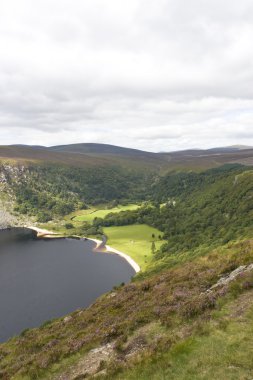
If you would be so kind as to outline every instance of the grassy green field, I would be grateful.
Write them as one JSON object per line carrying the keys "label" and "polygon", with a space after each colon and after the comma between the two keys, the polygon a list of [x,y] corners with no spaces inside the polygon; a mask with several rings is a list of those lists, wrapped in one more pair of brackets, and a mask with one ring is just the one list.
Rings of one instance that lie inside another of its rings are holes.
{"label": "grassy green field", "polygon": [[141,206],[134,204],[129,204],[131,205],[122,206],[120,205],[116,207],[109,209],[94,209],[84,210],[81,214],[76,216],[73,221],[79,221],[92,222],[96,217],[99,218],[103,218],[110,213],[117,213],[122,211],[135,210],[139,208]]}
{"label": "grassy green field", "polygon": [[[143,271],[151,261],[153,256],[152,252],[151,247],[153,240],[155,243],[155,248],[158,250],[165,241],[159,239],[158,236],[163,234],[159,230],[143,224],[144,225],[134,225],[114,227],[108,227],[104,228],[104,232],[108,237],[108,244],[114,248],[119,250],[127,254],[131,257],[138,263]],[[156,235],[152,238],[152,234]]]}

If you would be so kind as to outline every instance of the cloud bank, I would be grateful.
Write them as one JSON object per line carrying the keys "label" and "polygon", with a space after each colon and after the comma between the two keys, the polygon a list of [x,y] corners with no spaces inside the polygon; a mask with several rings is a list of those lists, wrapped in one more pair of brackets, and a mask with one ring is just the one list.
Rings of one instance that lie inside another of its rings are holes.
{"label": "cloud bank", "polygon": [[129,0],[125,2],[114,0],[36,0],[10,0],[0,3],[0,144],[22,143],[48,145],[83,142],[94,142],[107,143],[155,151],[164,151],[196,147],[204,148],[234,144],[253,144],[253,48],[253,2],[248,0],[222,0],[156,0]]}

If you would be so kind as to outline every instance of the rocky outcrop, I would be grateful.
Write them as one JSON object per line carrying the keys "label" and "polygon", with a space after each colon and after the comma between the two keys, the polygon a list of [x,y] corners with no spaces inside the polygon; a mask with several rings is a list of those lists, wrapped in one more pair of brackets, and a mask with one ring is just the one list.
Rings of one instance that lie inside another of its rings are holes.
{"label": "rocky outcrop", "polygon": [[253,263],[249,265],[244,265],[240,266],[225,276],[220,278],[218,282],[211,287],[211,288],[206,291],[209,292],[210,292],[220,287],[226,286],[227,285],[231,282],[233,281],[239,276],[244,273],[245,273],[249,272],[253,270]]}
{"label": "rocky outcrop", "polygon": [[27,169],[23,166],[14,166],[7,164],[1,164],[0,167],[0,184],[7,184],[11,181],[10,180],[13,182],[18,182],[21,177],[24,178],[26,178],[26,173],[25,173]]}
{"label": "rocky outcrop", "polygon": [[18,217],[13,214],[13,209],[15,201],[15,196],[13,192],[11,184],[15,183],[19,183],[19,182],[22,177],[22,180],[26,179],[26,173],[27,169],[23,166],[14,166],[4,163],[0,164],[0,230],[5,229],[11,226],[22,226],[24,217]]}
{"label": "rocky outcrop", "polygon": [[76,366],[71,367],[66,373],[62,374],[55,378],[55,380],[73,380],[94,377],[105,374],[104,365],[115,357],[115,354],[113,344],[109,343],[107,344],[91,350],[78,362]]}
{"label": "rocky outcrop", "polygon": [[[12,204],[10,200],[4,200],[3,196],[4,192],[3,186],[0,185],[0,230],[8,228],[9,226],[13,226],[16,225],[17,221],[15,217],[13,216],[9,210],[12,209]],[[1,196],[2,194],[2,198]]]}
{"label": "rocky outcrop", "polygon": [[16,225],[16,221],[15,217],[14,217],[8,212],[2,209],[0,209],[0,230],[8,228],[8,227]]}

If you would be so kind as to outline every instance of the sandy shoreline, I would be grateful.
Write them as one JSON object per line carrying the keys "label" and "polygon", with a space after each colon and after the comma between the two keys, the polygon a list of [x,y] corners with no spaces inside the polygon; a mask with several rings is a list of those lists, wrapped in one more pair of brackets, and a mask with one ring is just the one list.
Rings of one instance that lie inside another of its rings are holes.
{"label": "sandy shoreline", "polygon": [[[114,253],[120,256],[126,260],[132,267],[135,271],[136,273],[140,272],[140,267],[131,257],[126,254],[107,245],[102,246],[104,242],[101,240],[89,238],[85,239],[93,241],[97,244],[95,250],[100,251],[102,251],[110,253]],[[27,228],[37,232],[37,236],[40,237],[49,238],[53,238],[62,237],[62,235],[55,232],[33,226],[25,226],[25,228]],[[78,237],[80,238],[84,238],[85,237]]]}
{"label": "sandy shoreline", "polygon": [[126,254],[111,247],[107,245],[106,246],[106,250],[107,252],[111,252],[117,254],[126,260],[132,267],[135,271],[136,273],[140,272],[140,267],[131,257]]}
{"label": "sandy shoreline", "polygon": [[58,237],[62,236],[62,235],[55,232],[44,229],[39,228],[34,226],[24,226],[24,227],[32,230],[36,232],[37,232],[37,237],[41,237],[50,238],[60,236]]}
{"label": "sandy shoreline", "polygon": [[132,267],[135,271],[136,273],[140,272],[140,266],[128,255],[120,251],[113,248],[108,245],[103,245],[104,242],[100,240],[94,239],[88,239],[94,241],[97,245],[95,249],[95,250],[100,251],[104,251],[110,253],[114,253],[120,256],[126,260]]}

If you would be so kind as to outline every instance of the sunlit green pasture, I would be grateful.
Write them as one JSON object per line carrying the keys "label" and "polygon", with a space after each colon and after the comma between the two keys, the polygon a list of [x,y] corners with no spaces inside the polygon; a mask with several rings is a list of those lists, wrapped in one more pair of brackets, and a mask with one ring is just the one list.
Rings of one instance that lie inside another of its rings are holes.
{"label": "sunlit green pasture", "polygon": [[139,225],[134,225],[111,227],[106,227],[103,229],[105,234],[108,238],[108,244],[114,248],[119,250],[129,255],[135,261],[138,263],[143,271],[151,261],[153,257],[152,248],[152,242],[154,242],[156,250],[160,248],[165,241],[159,238],[159,236],[162,237],[162,233],[157,229],[144,224]]}
{"label": "sunlit green pasture", "polygon": [[85,210],[79,215],[78,215],[73,219],[76,221],[93,222],[94,218],[103,218],[107,215],[111,213],[117,213],[123,211],[130,211],[138,209],[140,206],[136,204],[131,204],[124,206],[120,205],[116,207],[109,209],[98,209],[92,208],[94,209]]}

